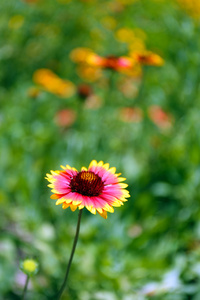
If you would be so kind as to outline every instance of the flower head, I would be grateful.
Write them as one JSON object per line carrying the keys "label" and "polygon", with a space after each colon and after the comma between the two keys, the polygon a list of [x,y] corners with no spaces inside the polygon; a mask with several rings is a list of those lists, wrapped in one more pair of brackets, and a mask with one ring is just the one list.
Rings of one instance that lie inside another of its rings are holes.
{"label": "flower head", "polygon": [[151,105],[148,110],[148,114],[153,123],[155,124],[162,129],[167,129],[171,127],[172,125],[172,116],[164,111],[161,107],[156,105]]}
{"label": "flower head", "polygon": [[33,77],[34,82],[40,85],[47,91],[61,97],[71,97],[75,92],[75,88],[74,84],[70,81],[68,80],[64,80],[57,76],[55,73],[48,69],[39,69],[34,72]]}
{"label": "flower head", "polygon": [[133,68],[135,64],[133,60],[133,59],[130,58],[125,56],[118,57],[113,55],[104,57],[99,56],[96,54],[91,54],[87,61],[87,62],[90,66],[103,68],[105,69],[109,69],[117,71],[120,71],[126,69],[131,69]]}
{"label": "flower head", "polygon": [[126,198],[130,197],[129,192],[126,190],[127,184],[121,182],[126,179],[118,176],[121,174],[116,174],[116,168],[110,168],[108,163],[104,164],[102,161],[98,162],[94,159],[90,164],[88,169],[83,166],[79,173],[75,168],[71,168],[69,165],[61,166],[63,170],[57,171],[51,171],[51,174],[47,174],[46,178],[50,183],[48,186],[52,188],[53,195],[50,197],[53,199],[57,199],[56,205],[62,204],[63,209],[70,207],[72,211],[86,207],[91,213],[96,214],[96,210],[103,218],[107,219],[107,212],[114,212],[113,206],[118,207],[128,200]]}
{"label": "flower head", "polygon": [[131,107],[125,107],[120,109],[120,119],[125,122],[131,123],[134,122],[132,123],[137,123],[141,122],[143,117],[143,113],[141,109],[138,107],[133,108]]}
{"label": "flower head", "polygon": [[136,63],[138,63],[142,65],[158,66],[162,66],[164,64],[164,60],[158,55],[157,54],[150,51],[146,51],[136,52],[134,51],[130,53],[130,55]]}
{"label": "flower head", "polygon": [[75,123],[77,117],[76,115],[76,111],[72,109],[64,109],[59,111],[58,111],[55,116],[55,122],[59,127],[63,127],[68,128],[73,124]]}
{"label": "flower head", "polygon": [[31,276],[36,274],[38,270],[38,264],[34,259],[30,258],[29,259],[25,259],[25,260],[21,262],[20,267],[23,272],[28,275]]}
{"label": "flower head", "polygon": [[107,56],[109,57],[105,57],[103,61],[102,67],[109,69],[112,69],[117,71],[125,69],[132,69],[134,65],[134,63],[132,59],[128,57],[124,56],[119,57],[113,56]]}
{"label": "flower head", "polygon": [[128,70],[132,70],[135,66],[135,62],[131,57],[123,56],[116,56],[112,55],[103,57],[97,54],[91,50],[87,48],[76,48],[71,52],[70,56],[73,61],[80,64],[84,66],[85,65],[91,68],[105,69],[109,69],[114,70],[118,72],[122,72]]}

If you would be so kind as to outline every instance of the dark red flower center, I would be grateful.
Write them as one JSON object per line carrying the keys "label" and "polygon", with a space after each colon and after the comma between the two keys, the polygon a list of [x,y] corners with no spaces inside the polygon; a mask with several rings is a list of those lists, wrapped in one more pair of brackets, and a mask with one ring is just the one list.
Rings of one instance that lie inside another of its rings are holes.
{"label": "dark red flower center", "polygon": [[78,88],[78,95],[79,95],[81,99],[85,99],[89,96],[92,95],[92,90],[90,86],[86,84],[81,84],[83,85],[79,85]]}
{"label": "dark red flower center", "polygon": [[105,59],[105,67],[109,69],[114,69],[115,71],[118,67],[118,62],[119,58],[115,56],[107,56]]}
{"label": "dark red flower center", "polygon": [[104,184],[100,177],[96,174],[92,172],[88,171],[82,171],[80,172],[72,178],[70,185],[72,192],[76,192],[83,195],[88,196],[97,196],[101,194],[103,190]]}

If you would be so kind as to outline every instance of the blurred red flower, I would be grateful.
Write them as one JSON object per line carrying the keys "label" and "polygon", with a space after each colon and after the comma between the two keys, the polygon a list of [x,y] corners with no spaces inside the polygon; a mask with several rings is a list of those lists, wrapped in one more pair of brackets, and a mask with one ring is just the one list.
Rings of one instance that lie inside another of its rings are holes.
{"label": "blurred red flower", "polygon": [[89,62],[94,66],[98,66],[103,68],[110,69],[117,71],[119,71],[123,69],[129,69],[133,67],[134,66],[134,62],[131,58],[124,56],[121,57],[113,56],[102,57],[95,55],[91,61]]}
{"label": "blurred red flower", "polygon": [[172,125],[172,116],[164,111],[163,110],[160,106],[159,106],[154,105],[149,107],[148,112],[149,117],[152,121],[155,124],[159,127],[163,129],[167,129],[171,127]]}
{"label": "blurred red flower", "polygon": [[55,123],[60,127],[69,127],[73,124],[74,124],[75,121],[77,116],[75,111],[71,109],[65,109],[58,111],[55,116]]}

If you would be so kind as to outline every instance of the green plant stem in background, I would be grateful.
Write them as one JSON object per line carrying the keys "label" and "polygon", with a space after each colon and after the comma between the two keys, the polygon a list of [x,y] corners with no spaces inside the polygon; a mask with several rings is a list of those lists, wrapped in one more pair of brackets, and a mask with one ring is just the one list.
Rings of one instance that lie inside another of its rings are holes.
{"label": "green plant stem in background", "polygon": [[61,297],[67,282],[68,277],[71,265],[73,258],[77,243],[79,234],[80,227],[80,223],[82,214],[82,208],[79,212],[77,225],[76,232],[73,245],[71,253],[68,264],[64,280],[62,285],[57,295],[57,300],[59,300]]}
{"label": "green plant stem in background", "polygon": [[27,275],[25,284],[23,292],[21,299],[22,300],[26,299],[25,298],[25,296],[27,289],[30,277],[30,276]]}

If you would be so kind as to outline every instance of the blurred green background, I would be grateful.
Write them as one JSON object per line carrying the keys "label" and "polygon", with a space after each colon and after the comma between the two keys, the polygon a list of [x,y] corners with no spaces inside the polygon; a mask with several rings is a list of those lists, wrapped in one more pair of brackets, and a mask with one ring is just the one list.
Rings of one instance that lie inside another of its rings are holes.
{"label": "blurred green background", "polygon": [[[1,0],[0,9],[0,191],[1,226],[0,247],[0,300],[20,299],[25,279],[24,275],[19,269],[19,261],[26,257],[35,257],[40,264],[39,272],[31,281],[26,299],[51,299],[62,283],[74,236],[78,213],[63,209],[50,199],[50,191],[44,178],[47,171],[59,169],[61,165],[68,164],[78,169],[89,164],[92,159],[102,160],[117,168],[127,180],[131,197],[122,208],[118,208],[105,220],[98,215],[94,216],[84,209],[79,240],[69,279],[69,287],[61,299],[84,300],[200,300],[200,112],[200,41],[199,6],[198,1],[140,0],[136,1],[126,0],[59,0],[39,1]],[[140,75],[132,76],[109,70],[88,70],[82,70],[71,58],[72,50],[85,46],[101,56],[117,55],[129,55],[130,51],[144,48],[160,55],[166,61],[162,67],[144,66]],[[60,78],[73,82],[73,91],[70,95],[51,93],[33,80],[34,72],[42,68],[49,69]],[[80,98],[79,86],[86,83],[92,90],[92,95]],[[123,37],[127,30],[133,33],[132,41]]]}

